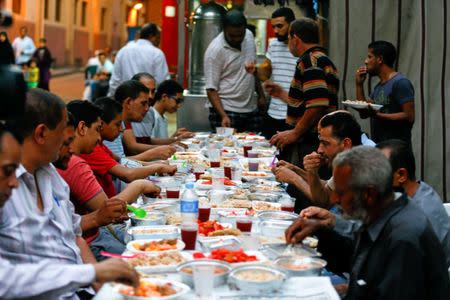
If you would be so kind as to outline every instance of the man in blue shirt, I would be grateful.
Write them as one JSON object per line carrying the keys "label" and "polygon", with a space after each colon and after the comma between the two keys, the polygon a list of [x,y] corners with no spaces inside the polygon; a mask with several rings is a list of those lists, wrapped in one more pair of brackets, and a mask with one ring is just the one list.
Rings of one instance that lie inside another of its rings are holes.
{"label": "man in blue shirt", "polygon": [[[404,75],[397,72],[394,67],[394,63],[397,58],[396,49],[392,44],[386,41],[375,41],[368,45],[368,54],[365,60],[365,66],[360,67],[356,72],[355,80],[356,84],[356,99],[382,105],[380,111],[375,111],[370,105],[368,109],[359,110],[361,118],[371,117],[371,138],[378,143],[390,139],[401,139],[411,145],[411,130],[415,119],[414,102],[414,89],[411,83]],[[364,92],[363,84],[368,74],[379,77],[380,81],[375,87],[370,95],[369,99],[366,99]]]}

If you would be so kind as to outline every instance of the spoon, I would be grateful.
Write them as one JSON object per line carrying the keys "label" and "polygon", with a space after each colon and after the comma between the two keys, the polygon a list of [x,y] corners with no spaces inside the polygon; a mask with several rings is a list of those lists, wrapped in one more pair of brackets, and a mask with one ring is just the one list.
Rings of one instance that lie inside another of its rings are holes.
{"label": "spoon", "polygon": [[144,209],[140,208],[136,208],[130,205],[127,205],[127,209],[133,213],[134,213],[135,216],[142,219],[143,217],[144,219],[147,215],[147,213]]}
{"label": "spoon", "polygon": [[123,255],[112,253],[105,251],[101,251],[100,254],[101,255],[105,257],[112,257],[117,258],[130,259],[135,258],[139,256],[140,256],[140,254],[124,255]]}

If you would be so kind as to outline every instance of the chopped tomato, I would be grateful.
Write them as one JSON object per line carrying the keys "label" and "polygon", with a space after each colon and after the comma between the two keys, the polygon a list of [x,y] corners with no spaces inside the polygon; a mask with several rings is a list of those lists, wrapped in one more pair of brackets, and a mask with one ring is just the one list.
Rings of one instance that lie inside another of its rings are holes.
{"label": "chopped tomato", "polygon": [[205,255],[203,253],[199,252],[195,252],[194,254],[193,252],[193,258],[196,259],[201,259],[205,258]]}

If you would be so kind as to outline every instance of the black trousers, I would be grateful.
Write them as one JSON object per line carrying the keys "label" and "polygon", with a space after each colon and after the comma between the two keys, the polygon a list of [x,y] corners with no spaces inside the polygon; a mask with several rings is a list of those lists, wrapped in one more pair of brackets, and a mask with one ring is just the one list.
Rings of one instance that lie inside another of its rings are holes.
{"label": "black trousers", "polygon": [[273,118],[269,115],[266,113],[263,119],[262,135],[267,139],[270,140],[273,135],[277,133],[277,131],[279,132],[291,129],[292,127],[287,124],[286,125],[285,119],[277,119]]}

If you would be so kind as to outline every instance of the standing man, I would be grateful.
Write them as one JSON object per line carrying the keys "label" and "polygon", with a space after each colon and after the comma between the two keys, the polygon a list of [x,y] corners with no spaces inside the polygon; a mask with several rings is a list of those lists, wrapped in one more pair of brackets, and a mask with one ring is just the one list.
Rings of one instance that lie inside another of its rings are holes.
{"label": "standing man", "polygon": [[112,75],[110,81],[109,95],[113,95],[117,87],[123,82],[130,79],[136,74],[142,72],[146,72],[153,75],[157,83],[158,84],[165,80],[170,78],[167,63],[163,52],[158,48],[160,41],[160,31],[156,24],[150,23],[146,23],[140,31],[139,39],[133,43],[129,43],[119,51],[116,58]]}
{"label": "standing man", "polygon": [[256,49],[253,35],[248,29],[246,31],[247,21],[242,12],[235,10],[231,10],[225,16],[223,22],[223,32],[218,35],[210,44],[205,52],[204,65],[204,70],[206,81],[206,89],[208,98],[210,102],[209,107],[210,112],[209,119],[211,126],[214,131],[216,127],[231,127],[235,128],[239,131],[259,131],[262,119],[258,110],[258,104],[265,105],[265,101],[260,83],[258,81],[257,86],[260,91],[258,94],[261,96],[257,102],[254,94],[255,90],[255,77],[246,71],[245,64],[252,63],[256,60]]}
{"label": "standing man", "polygon": [[37,48],[32,57],[35,58],[39,69],[39,82],[38,87],[44,89],[48,91],[49,89],[49,84],[51,73],[50,75],[50,70],[53,59],[50,51],[46,46],[46,39],[42,37],[39,41],[39,48]]}
{"label": "standing man", "polygon": [[270,143],[283,150],[280,157],[296,165],[301,165],[305,155],[310,153],[318,147],[317,124],[321,117],[337,107],[337,96],[339,85],[336,67],[325,53],[325,49],[319,46],[319,31],[317,23],[313,20],[308,18],[302,18],[292,22],[289,31],[289,50],[295,57],[299,57],[289,92],[285,91],[279,84],[268,82],[264,84],[266,89],[271,96],[285,100],[289,105],[287,111],[287,122],[291,129],[277,133],[271,138]]}
{"label": "standing man", "polygon": [[[271,19],[272,28],[277,38],[270,42],[266,55],[265,61],[258,67],[247,69],[251,72],[256,72],[257,78],[263,82],[269,78],[275,83],[279,84],[284,90],[288,91],[296,68],[297,60],[289,50],[288,44],[289,26],[291,22],[295,20],[295,16],[292,10],[287,7],[281,7],[273,12]],[[264,116],[262,132],[265,137],[269,139],[278,132],[281,132],[289,129],[286,123],[287,105],[285,100],[272,96],[267,114]]]}
{"label": "standing man", "polygon": [[28,36],[27,35],[27,28],[25,27],[21,27],[20,32],[20,36],[15,38],[12,45],[15,53],[16,60],[16,64],[21,65],[22,65],[29,62],[36,49],[36,48],[32,39]]}
{"label": "standing man", "polygon": [[[397,55],[395,47],[390,43],[386,41],[376,41],[369,44],[367,57],[365,60],[365,66],[360,67],[356,72],[355,80],[356,84],[356,95],[357,99],[371,102],[384,106],[378,112],[371,108],[359,111],[361,118],[371,117],[371,137],[376,143],[391,139],[401,139],[411,145],[411,132],[415,119],[414,96],[414,89],[412,84],[404,75],[397,72],[394,68],[394,64]],[[365,98],[363,86],[367,74],[374,76],[378,76],[380,80],[370,95],[370,99]]]}

